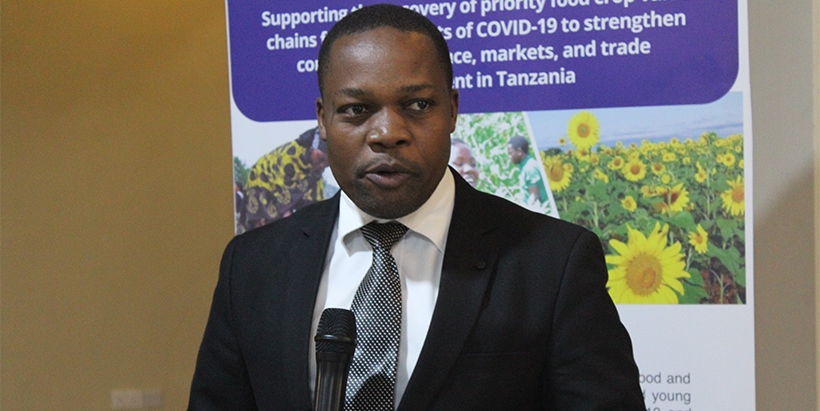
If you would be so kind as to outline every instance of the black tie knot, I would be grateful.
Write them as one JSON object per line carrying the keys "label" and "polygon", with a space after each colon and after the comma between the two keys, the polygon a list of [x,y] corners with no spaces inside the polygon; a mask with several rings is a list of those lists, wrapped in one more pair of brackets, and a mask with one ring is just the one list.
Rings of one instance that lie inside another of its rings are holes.
{"label": "black tie knot", "polygon": [[402,224],[394,221],[383,223],[379,223],[374,221],[362,227],[361,230],[366,240],[368,241],[375,251],[384,251],[389,252],[393,246],[406,232],[408,228]]}

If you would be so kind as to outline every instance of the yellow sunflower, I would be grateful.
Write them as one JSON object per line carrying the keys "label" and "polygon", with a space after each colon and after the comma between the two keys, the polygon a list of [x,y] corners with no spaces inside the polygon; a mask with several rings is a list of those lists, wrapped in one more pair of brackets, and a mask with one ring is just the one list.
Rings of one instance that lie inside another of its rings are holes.
{"label": "yellow sunflower", "polygon": [[609,162],[608,167],[611,170],[617,170],[622,168],[624,164],[624,159],[620,156],[616,156]]}
{"label": "yellow sunflower", "polygon": [[669,214],[676,212],[683,211],[689,202],[688,191],[683,187],[683,182],[673,187],[660,187],[656,190],[658,194],[663,200],[656,204],[658,211]]}
{"label": "yellow sunflower", "polygon": [[745,211],[745,199],[744,182],[741,176],[738,176],[735,181],[727,181],[731,188],[719,194],[723,201],[722,207],[725,211],[733,216],[742,216]]}
{"label": "yellow sunflower", "polygon": [[627,196],[621,200],[621,204],[624,209],[630,212],[634,212],[637,208],[637,203],[635,199],[631,196],[629,195]]}
{"label": "yellow sunflower", "polygon": [[742,169],[743,169],[745,164],[744,159],[743,161],[742,159],[738,161],[738,167]]}
{"label": "yellow sunflower", "polygon": [[689,242],[695,249],[697,253],[701,254],[705,253],[708,249],[708,233],[704,230],[700,224],[698,224],[695,231],[688,233]]}
{"label": "yellow sunflower", "polygon": [[607,174],[602,171],[598,168],[596,168],[594,175],[595,178],[605,183],[609,183],[609,178]]}
{"label": "yellow sunflower", "polygon": [[696,162],[696,166],[698,170],[696,174],[695,175],[695,180],[699,183],[704,183],[708,177],[708,173],[706,171],[701,165],[699,162]]}
{"label": "yellow sunflower", "polygon": [[623,167],[621,171],[626,179],[630,181],[635,182],[642,180],[646,175],[646,166],[641,160],[637,158],[633,158],[627,163]]}
{"label": "yellow sunflower", "polygon": [[573,169],[570,164],[563,164],[559,156],[547,156],[544,160],[544,165],[550,188],[554,192],[560,192],[569,186]]}
{"label": "yellow sunflower", "polygon": [[560,137],[558,141],[560,146],[562,146],[566,145],[566,139],[564,137]]}
{"label": "yellow sunflower", "polygon": [[731,168],[735,163],[736,159],[733,153],[727,152],[723,157],[723,163],[727,168]]}
{"label": "yellow sunflower", "polygon": [[573,145],[578,148],[590,148],[596,145],[599,141],[599,125],[597,119],[592,113],[585,111],[581,111],[573,116],[570,120],[568,126],[568,138]]}
{"label": "yellow sunflower", "polygon": [[713,131],[708,131],[701,134],[701,138],[705,139],[707,144],[718,139],[717,133]]}
{"label": "yellow sunflower", "polygon": [[590,150],[587,148],[579,148],[575,154],[575,157],[580,161],[586,161],[586,162],[590,161],[590,155],[591,157]]}
{"label": "yellow sunflower", "polygon": [[665,165],[659,162],[656,162],[651,164],[651,170],[653,174],[658,175],[662,174],[666,169]]}
{"label": "yellow sunflower", "polygon": [[644,185],[646,186],[642,186],[640,190],[642,195],[645,197],[650,197],[648,198],[654,197],[658,195],[657,189],[653,187],[648,185]]}
{"label": "yellow sunflower", "polygon": [[647,144],[642,144],[642,146],[636,149],[639,152],[645,156],[649,157],[655,154],[656,150],[654,146],[650,143],[645,143]]}
{"label": "yellow sunflower", "polygon": [[690,278],[690,274],[685,271],[684,257],[681,244],[677,242],[667,246],[668,225],[664,225],[662,230],[657,222],[647,238],[643,233],[628,226],[628,240],[626,244],[617,240],[610,240],[609,245],[620,255],[606,255],[606,262],[614,267],[609,270],[609,278],[607,285],[610,295],[615,303],[634,304],[677,304],[679,300],[678,295],[685,294],[680,278]]}
{"label": "yellow sunflower", "polygon": [[674,153],[670,152],[664,152],[662,156],[663,162],[669,163],[672,162],[676,161],[676,156]]}

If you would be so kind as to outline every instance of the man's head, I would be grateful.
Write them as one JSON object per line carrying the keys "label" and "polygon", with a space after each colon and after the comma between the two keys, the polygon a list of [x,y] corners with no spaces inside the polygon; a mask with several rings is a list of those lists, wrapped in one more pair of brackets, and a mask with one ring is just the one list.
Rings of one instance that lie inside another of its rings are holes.
{"label": "man's head", "polygon": [[[440,60],[435,42],[425,31],[395,28],[393,24],[375,24],[370,20],[395,22],[414,21],[411,27],[433,25],[423,17],[399,6],[380,6],[364,7],[346,17],[336,26],[349,27],[348,19],[370,29],[360,30],[349,29],[342,34],[334,35],[320,59],[322,96],[317,99],[317,116],[321,138],[327,143],[328,162],[340,187],[360,209],[378,218],[391,219],[410,214],[426,202],[437,186],[445,172],[449,156],[450,134],[455,128],[458,105],[458,94]],[[420,19],[428,23],[415,22]]]}
{"label": "man's head", "polygon": [[508,143],[507,148],[508,155],[510,156],[511,161],[515,164],[520,164],[529,152],[529,143],[527,139],[520,135],[512,137]]}
{"label": "man's head", "polygon": [[306,131],[299,136],[296,140],[297,143],[306,149],[304,161],[311,166],[311,174],[317,175],[321,175],[327,166],[327,158],[326,154],[327,150],[327,145],[320,137],[318,127]]}
{"label": "man's head", "polygon": [[453,79],[453,71],[447,43],[436,25],[418,13],[400,6],[387,4],[379,4],[365,7],[354,12],[342,19],[329,30],[320,47],[317,72],[320,92],[324,97],[324,78],[331,62],[330,51],[336,40],[347,35],[365,32],[382,27],[391,27],[404,32],[413,32],[425,35],[431,40],[435,48],[434,52],[445,74],[448,85],[452,85]]}
{"label": "man's head", "polygon": [[456,138],[452,138],[451,143],[449,163],[470,185],[475,186],[478,180],[479,176],[476,159],[475,159],[469,146],[463,140]]}

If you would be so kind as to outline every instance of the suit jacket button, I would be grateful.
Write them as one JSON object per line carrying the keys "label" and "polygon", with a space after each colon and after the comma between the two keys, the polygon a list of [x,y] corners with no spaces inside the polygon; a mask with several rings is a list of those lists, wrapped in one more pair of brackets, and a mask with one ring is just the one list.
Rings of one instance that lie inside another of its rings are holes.
{"label": "suit jacket button", "polygon": [[475,266],[478,269],[484,269],[486,266],[487,265],[485,261],[481,260],[477,260]]}

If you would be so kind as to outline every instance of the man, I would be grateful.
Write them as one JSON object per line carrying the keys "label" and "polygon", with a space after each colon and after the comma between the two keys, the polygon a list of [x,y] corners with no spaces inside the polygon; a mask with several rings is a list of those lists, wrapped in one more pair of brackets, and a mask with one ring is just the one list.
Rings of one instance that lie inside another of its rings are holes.
{"label": "man", "polygon": [[[381,5],[363,8],[347,16],[329,32],[320,50],[319,77],[321,96],[316,102],[320,134],[327,143],[328,163],[342,191],[332,199],[309,206],[288,218],[234,238],[226,249],[193,381],[189,408],[194,410],[311,409],[313,362],[312,340],[320,313],[327,307],[356,308],[360,283],[370,277],[378,262],[365,236],[372,221],[397,221],[408,228],[390,252],[401,280],[401,331],[394,388],[389,392],[390,407],[402,410],[644,410],[630,340],[605,289],[607,274],[599,239],[582,228],[527,211],[500,198],[478,192],[447,166],[451,133],[455,128],[459,93],[452,89],[452,73],[447,46],[434,24],[402,7]],[[346,393],[355,402],[366,383]]]}
{"label": "man", "polygon": [[521,188],[523,195],[524,204],[531,205],[541,204],[547,201],[547,195],[546,188],[536,161],[529,152],[529,141],[524,137],[519,135],[511,138],[507,146],[507,152],[512,162],[519,167],[519,179]]}
{"label": "man", "polygon": [[296,140],[283,144],[257,160],[249,172],[247,184],[244,217],[240,222],[246,230],[256,228],[288,216],[302,207],[324,199],[324,182],[321,177],[327,165],[326,148],[315,127],[301,134]]}
{"label": "man", "polygon": [[479,177],[479,172],[477,164],[470,147],[463,140],[456,138],[452,138],[451,141],[450,155],[448,164],[455,169],[473,188],[477,184]]}

